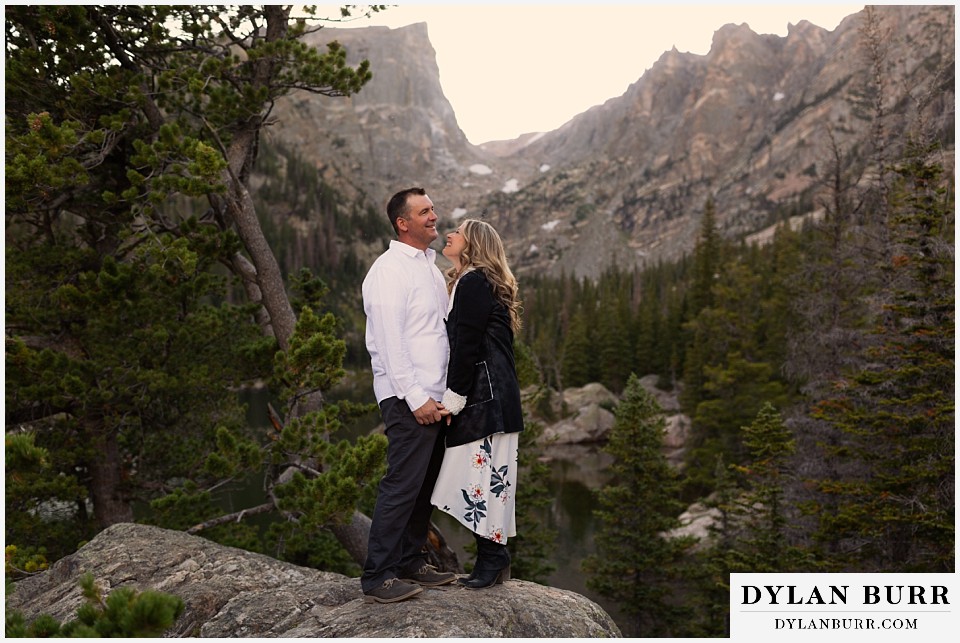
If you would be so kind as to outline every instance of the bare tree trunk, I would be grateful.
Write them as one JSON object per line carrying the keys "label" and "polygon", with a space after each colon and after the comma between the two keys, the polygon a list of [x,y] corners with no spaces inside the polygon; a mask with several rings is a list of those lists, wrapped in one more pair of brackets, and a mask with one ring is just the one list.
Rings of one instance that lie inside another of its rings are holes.
{"label": "bare tree trunk", "polygon": [[255,138],[251,135],[236,137],[228,151],[229,169],[224,171],[224,180],[229,189],[223,199],[223,210],[236,225],[237,231],[255,269],[256,284],[259,289],[260,301],[269,316],[271,329],[282,350],[287,350],[297,320],[288,297],[280,268],[259,223],[251,196],[245,185],[237,178],[243,162],[236,163],[237,158],[242,159],[251,154]]}
{"label": "bare tree trunk", "polygon": [[[289,300],[281,270],[260,225],[252,198],[245,182],[256,157],[260,130],[264,123],[265,116],[258,114],[250,117],[245,127],[235,133],[226,152],[227,166],[222,173],[223,183],[228,189],[222,197],[222,212],[232,220],[254,267],[261,303],[269,316],[272,332],[282,350],[287,350],[295,327],[296,317]],[[276,42],[287,36],[290,7],[269,5],[264,8],[266,20],[266,40]],[[257,60],[253,86],[268,87],[279,63],[267,57]]]}
{"label": "bare tree trunk", "polygon": [[371,523],[371,519],[360,511],[355,511],[350,522],[332,526],[331,531],[335,536],[340,544],[347,550],[353,560],[362,566],[366,560],[367,554],[368,537]]}
{"label": "bare tree trunk", "polygon": [[117,443],[113,435],[102,436],[97,446],[93,460],[88,465],[91,479],[90,490],[96,521],[101,529],[120,523],[133,521],[132,507],[121,495],[121,476],[122,464]]}
{"label": "bare tree trunk", "polygon": [[[340,543],[350,554],[353,559],[362,565],[366,558],[369,529],[372,521],[363,513],[355,511],[349,524],[337,525],[330,528]],[[426,547],[428,562],[441,571],[450,571],[461,574],[463,570],[456,553],[448,545],[446,539],[438,527],[432,521],[429,526]]]}
{"label": "bare tree trunk", "polygon": [[426,547],[430,564],[434,565],[439,571],[449,571],[457,573],[462,573],[463,569],[458,559],[457,555],[448,545],[445,537],[436,525],[432,521],[429,526],[427,543]]}
{"label": "bare tree trunk", "polygon": [[262,305],[255,314],[255,320],[265,336],[274,337],[274,333],[267,310],[263,305],[263,301],[255,267],[244,255],[237,253],[232,258],[230,265],[231,270],[240,277],[244,290],[249,301]]}
{"label": "bare tree trunk", "polygon": [[[269,321],[258,319],[265,333],[275,336],[281,350],[287,350],[295,328],[296,318],[288,296],[280,267],[260,225],[252,198],[244,180],[256,155],[261,117],[256,115],[245,130],[236,133],[225,153],[228,165],[223,174],[224,183],[228,188],[222,199],[220,211],[235,224],[241,240],[250,258],[250,263],[242,257],[235,258],[233,264],[243,277],[245,290],[252,301],[260,301]],[[359,565],[365,562],[370,518],[356,511],[350,522],[332,527],[332,532]],[[278,40],[286,36],[290,8],[269,5],[265,10],[267,21],[267,40]],[[323,405],[320,392],[300,400],[290,412],[294,416],[300,416]],[[268,59],[261,59],[256,74],[268,86],[276,64]]]}

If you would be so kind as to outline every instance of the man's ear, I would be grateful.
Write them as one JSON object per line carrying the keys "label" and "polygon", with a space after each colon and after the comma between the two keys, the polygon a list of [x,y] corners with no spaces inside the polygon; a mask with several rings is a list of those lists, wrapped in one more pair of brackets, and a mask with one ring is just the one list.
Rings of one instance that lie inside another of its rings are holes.
{"label": "man's ear", "polygon": [[403,217],[398,217],[396,220],[398,231],[403,232],[408,232],[408,226],[409,222]]}

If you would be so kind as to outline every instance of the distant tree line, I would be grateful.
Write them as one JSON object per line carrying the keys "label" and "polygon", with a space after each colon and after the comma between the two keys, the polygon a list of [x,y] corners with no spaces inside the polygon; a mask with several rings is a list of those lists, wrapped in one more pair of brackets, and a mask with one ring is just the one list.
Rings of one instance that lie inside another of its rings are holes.
{"label": "distant tree line", "polygon": [[[614,271],[592,284],[564,278],[536,281],[536,293],[528,297],[528,340],[549,354],[546,372],[567,387],[595,378],[623,394],[607,449],[615,458],[613,481],[598,493],[598,552],[585,563],[592,587],[618,602],[631,621],[620,625],[633,636],[727,636],[730,572],[953,572],[955,568],[955,292],[953,167],[945,155],[950,140],[918,119],[914,127],[888,135],[875,127],[872,149],[858,152],[859,163],[847,163],[836,146],[821,174],[823,218],[793,231],[785,222],[764,247],[724,242],[715,227],[713,204],[707,202],[696,247],[691,258],[627,274]],[[636,375],[656,374],[663,388],[678,387],[682,410],[692,418],[692,437],[681,472],[670,472],[658,448],[664,433],[663,414]],[[695,500],[717,512],[709,544],[663,536],[678,525],[678,511]],[[871,55],[879,55],[877,18],[868,8],[864,31]],[[608,327],[624,329],[616,351]],[[871,167],[872,180],[862,181],[865,164]]]}
{"label": "distant tree line", "polygon": [[[634,635],[725,636],[729,572],[951,572],[954,568],[954,325],[953,196],[938,148],[908,142],[904,157],[891,168],[889,196],[882,210],[853,218],[828,206],[825,218],[793,231],[785,221],[764,247],[722,241],[709,203],[692,257],[631,272],[611,270],[596,281],[544,277],[524,280],[526,336],[545,375],[557,388],[599,381],[622,396],[607,450],[615,456],[614,482],[600,491],[598,554],[585,565],[597,590],[615,598],[637,619],[627,627]],[[662,453],[663,411],[637,381],[643,375],[656,375],[661,388],[678,390],[681,409],[693,422],[682,470],[670,472]],[[713,547],[682,553],[696,543],[664,539],[682,509],[696,500],[720,511]]]}

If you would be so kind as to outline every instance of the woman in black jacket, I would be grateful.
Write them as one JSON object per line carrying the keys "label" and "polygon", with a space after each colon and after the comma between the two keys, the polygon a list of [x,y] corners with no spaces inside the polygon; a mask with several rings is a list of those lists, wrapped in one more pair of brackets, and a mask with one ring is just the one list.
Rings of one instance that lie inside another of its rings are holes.
{"label": "woman in black jacket", "polygon": [[519,433],[523,428],[520,393],[513,352],[514,333],[520,329],[520,305],[517,282],[507,263],[502,241],[493,227],[483,221],[468,219],[448,235],[443,253],[452,263],[447,327],[450,349],[446,391],[442,400],[447,415],[446,452],[432,498],[433,504],[453,516],[473,532],[477,542],[478,556],[471,575],[459,581],[470,589],[486,588],[509,579],[510,556],[506,546],[508,537],[515,536],[515,502]]}

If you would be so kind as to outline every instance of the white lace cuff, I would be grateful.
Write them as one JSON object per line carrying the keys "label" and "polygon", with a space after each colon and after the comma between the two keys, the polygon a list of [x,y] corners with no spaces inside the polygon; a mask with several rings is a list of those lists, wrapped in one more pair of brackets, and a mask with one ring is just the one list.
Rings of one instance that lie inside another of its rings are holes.
{"label": "white lace cuff", "polygon": [[454,415],[457,415],[466,405],[467,398],[456,393],[450,389],[447,389],[444,393],[441,402],[444,407]]}

